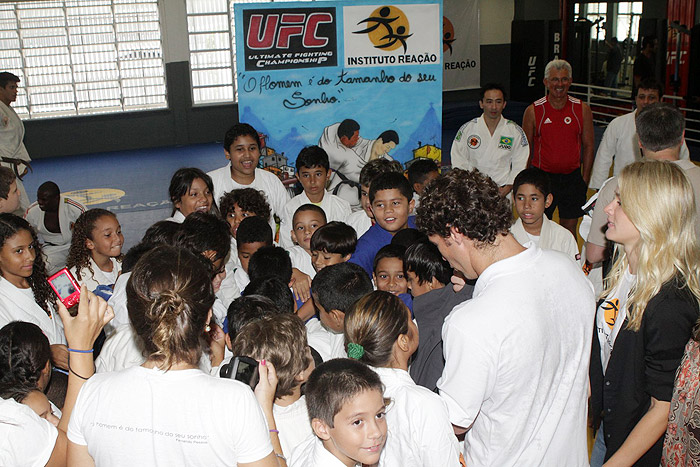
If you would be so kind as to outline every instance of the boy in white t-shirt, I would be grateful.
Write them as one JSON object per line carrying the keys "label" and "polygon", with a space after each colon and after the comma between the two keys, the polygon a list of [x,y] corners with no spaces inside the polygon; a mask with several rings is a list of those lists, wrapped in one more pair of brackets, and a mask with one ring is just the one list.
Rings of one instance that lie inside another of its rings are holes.
{"label": "boy in white t-shirt", "polygon": [[339,221],[346,222],[351,213],[351,208],[349,202],[327,191],[326,186],[331,174],[328,155],[320,146],[308,146],[301,150],[296,160],[296,168],[297,178],[303,188],[303,192],[293,198],[285,206],[280,226],[280,236],[279,241],[281,246],[288,248],[292,246],[294,241],[294,235],[290,237],[288,233],[293,227],[293,217],[300,206],[307,204],[315,205],[323,210],[328,221]]}
{"label": "boy in white t-shirt", "polygon": [[576,261],[580,259],[578,246],[573,235],[566,229],[548,219],[544,213],[546,208],[550,206],[553,200],[548,175],[540,169],[532,167],[521,171],[516,177],[513,184],[515,207],[519,217],[512,225],[510,231],[519,243],[523,245],[531,241],[541,248],[564,252],[570,259]]}
{"label": "boy in white t-shirt", "polygon": [[301,388],[314,368],[314,364],[307,341],[305,326],[294,314],[273,314],[250,321],[239,330],[231,346],[234,356],[246,356],[259,361],[263,359],[272,362],[276,370],[278,380],[273,408],[273,412],[284,455],[289,458],[293,450],[312,433],[308,417],[305,397],[301,394]]}
{"label": "boy in white t-shirt", "polygon": [[318,366],[312,373],[306,385],[306,394],[309,419],[315,436],[310,437],[293,452],[289,467],[353,467],[357,465],[374,465],[378,463],[387,438],[387,427],[385,415],[387,401],[383,398],[383,386],[378,375],[362,362],[346,359],[335,359]]}

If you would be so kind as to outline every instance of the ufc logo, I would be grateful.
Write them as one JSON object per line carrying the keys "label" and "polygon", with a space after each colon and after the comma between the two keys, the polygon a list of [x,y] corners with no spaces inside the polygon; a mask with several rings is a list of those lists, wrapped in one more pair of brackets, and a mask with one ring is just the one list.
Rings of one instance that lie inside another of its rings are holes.
{"label": "ufc logo", "polygon": [[333,23],[333,18],[331,14],[324,12],[317,12],[312,14],[298,13],[288,13],[267,15],[263,30],[263,21],[264,15],[258,14],[251,14],[246,42],[250,49],[261,50],[274,48],[285,49],[289,48],[291,37],[302,36],[302,45],[306,48],[317,48],[326,46],[329,42],[328,38],[318,37],[317,30],[320,24]]}

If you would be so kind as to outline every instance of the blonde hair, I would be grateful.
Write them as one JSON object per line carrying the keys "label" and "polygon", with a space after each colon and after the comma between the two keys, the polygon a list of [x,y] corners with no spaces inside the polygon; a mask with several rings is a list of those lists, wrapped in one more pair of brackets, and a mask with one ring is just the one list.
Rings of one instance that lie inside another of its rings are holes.
{"label": "blonde hair", "polygon": [[[696,298],[700,298],[700,253],[695,232],[697,220],[695,197],[693,189],[682,170],[673,163],[661,161],[636,162],[625,167],[618,178],[619,196],[623,211],[639,232],[640,238],[635,247],[638,256],[637,279],[629,294],[627,305],[629,320],[627,328],[635,332],[640,329],[645,309],[650,301],[669,280],[678,279],[680,287],[687,287]],[[616,260],[605,280],[602,296],[607,296],[616,289],[629,265],[628,255],[620,245],[615,245]]]}

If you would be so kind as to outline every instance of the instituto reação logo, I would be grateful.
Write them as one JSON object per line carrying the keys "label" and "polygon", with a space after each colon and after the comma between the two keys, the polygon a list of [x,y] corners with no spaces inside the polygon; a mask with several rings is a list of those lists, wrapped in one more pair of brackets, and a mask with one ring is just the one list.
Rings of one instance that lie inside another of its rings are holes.
{"label": "instituto rea\u00e7\u00e3o logo", "polygon": [[359,22],[358,25],[362,24],[366,24],[366,28],[359,31],[354,31],[353,34],[366,34],[375,48],[392,52],[402,46],[405,54],[407,50],[407,39],[412,36],[408,19],[404,12],[395,6],[382,6],[373,11],[369,17]]}

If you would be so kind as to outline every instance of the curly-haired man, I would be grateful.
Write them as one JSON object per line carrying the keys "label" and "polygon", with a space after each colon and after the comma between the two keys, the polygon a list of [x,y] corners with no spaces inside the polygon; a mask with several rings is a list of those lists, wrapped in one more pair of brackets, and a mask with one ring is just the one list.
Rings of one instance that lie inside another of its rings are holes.
{"label": "curly-haired man", "polygon": [[425,190],[418,210],[417,223],[452,266],[469,279],[477,279],[472,299],[457,306],[446,319],[443,328],[445,367],[437,385],[447,406],[456,434],[465,433],[465,456],[467,465],[556,465],[587,466],[586,421],[588,386],[588,366],[595,306],[592,288],[578,267],[562,253],[545,251],[530,243],[524,249],[509,232],[512,219],[510,203],[498,195],[498,188],[492,180],[476,170],[469,172],[455,169],[432,182]]}

